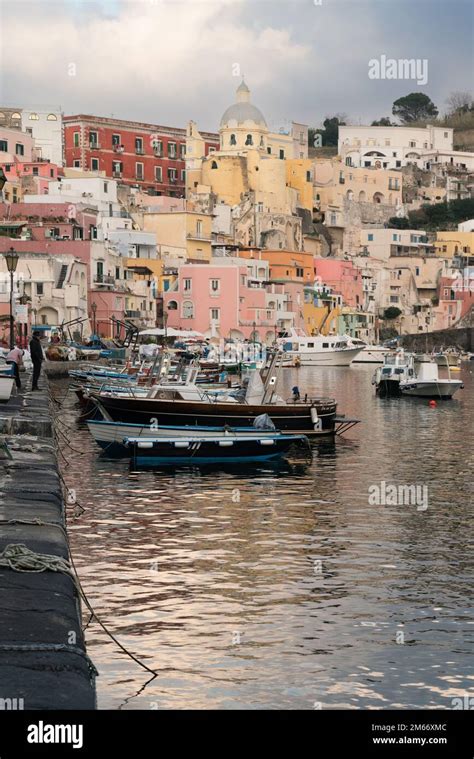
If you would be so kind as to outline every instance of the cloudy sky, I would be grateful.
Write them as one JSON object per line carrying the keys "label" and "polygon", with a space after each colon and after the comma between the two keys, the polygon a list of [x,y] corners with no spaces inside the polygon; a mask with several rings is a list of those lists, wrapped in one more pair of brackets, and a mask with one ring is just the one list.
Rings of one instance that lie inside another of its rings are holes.
{"label": "cloudy sky", "polygon": [[[0,0],[0,103],[5,106],[60,105],[66,114],[85,113],[131,119],[182,127],[192,117],[202,129],[217,130],[221,114],[233,99],[242,72],[252,92],[252,101],[260,107],[271,127],[288,124],[292,119],[317,126],[328,115],[344,111],[354,123],[364,123],[390,113],[394,99],[414,91],[425,91],[442,110],[451,91],[470,89],[473,68],[473,3],[469,0]],[[381,56],[398,59],[415,58],[428,60],[428,84],[421,86],[410,80],[373,80],[368,77],[368,61]]]}

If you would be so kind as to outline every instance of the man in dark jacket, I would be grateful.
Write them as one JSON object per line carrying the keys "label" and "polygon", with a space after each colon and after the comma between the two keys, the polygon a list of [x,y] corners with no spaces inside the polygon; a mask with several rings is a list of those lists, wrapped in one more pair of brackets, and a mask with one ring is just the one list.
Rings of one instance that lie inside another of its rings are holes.
{"label": "man in dark jacket", "polygon": [[38,385],[38,381],[41,370],[41,365],[44,359],[42,347],[39,339],[41,335],[40,331],[35,331],[29,345],[30,353],[33,366],[32,391],[39,390]]}

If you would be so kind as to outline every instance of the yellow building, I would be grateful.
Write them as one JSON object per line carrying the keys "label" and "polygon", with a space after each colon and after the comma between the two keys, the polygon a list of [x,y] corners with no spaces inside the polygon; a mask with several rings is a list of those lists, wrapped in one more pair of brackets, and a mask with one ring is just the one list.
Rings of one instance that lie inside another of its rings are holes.
{"label": "yellow building", "polygon": [[208,213],[201,213],[190,211],[151,212],[147,211],[134,214],[135,219],[143,230],[155,233],[162,261],[168,258],[181,258],[188,261],[195,261],[206,262],[210,261],[211,253],[212,215]]}
{"label": "yellow building", "polygon": [[316,158],[314,165],[315,204],[322,211],[326,211],[330,208],[341,208],[346,200],[352,200],[360,202],[398,206],[402,204],[402,174],[396,170],[350,167],[342,163],[340,157],[334,158]]}
{"label": "yellow building", "polygon": [[332,293],[330,289],[323,286],[314,285],[305,287],[304,294],[303,315],[306,334],[311,335],[322,334],[324,335],[336,333],[337,329],[338,319],[341,313],[341,304],[342,300],[340,295]]}
{"label": "yellow building", "polygon": [[451,258],[455,256],[465,256],[473,255],[474,251],[474,232],[446,231],[438,231],[435,243],[435,249],[436,255],[445,258]]}
{"label": "yellow building", "polygon": [[312,162],[301,155],[306,155],[304,137],[301,144],[299,135],[304,135],[304,125],[293,124],[293,131],[286,133],[271,133],[260,110],[250,102],[250,91],[243,81],[237,90],[235,103],[225,110],[220,123],[220,149],[205,156],[205,143],[194,122],[190,122],[187,129],[186,154],[186,190],[188,199],[214,195],[218,201],[232,206],[240,204],[251,192],[261,213],[295,214],[297,206],[312,210]]}

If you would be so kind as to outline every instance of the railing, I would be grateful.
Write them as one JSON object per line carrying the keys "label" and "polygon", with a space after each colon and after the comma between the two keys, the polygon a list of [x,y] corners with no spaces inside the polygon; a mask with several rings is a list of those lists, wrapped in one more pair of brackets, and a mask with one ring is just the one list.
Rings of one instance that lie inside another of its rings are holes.
{"label": "railing", "polygon": [[135,154],[140,155],[144,155],[145,153],[144,149],[142,148],[135,148]]}
{"label": "railing", "polygon": [[115,283],[115,278],[110,275],[100,274],[102,273],[97,273],[93,275],[93,282],[96,284],[101,284],[114,285]]}
{"label": "railing", "polygon": [[101,148],[101,146],[99,142],[91,141],[89,143],[89,149],[93,150],[97,150]]}
{"label": "railing", "polygon": [[198,233],[188,232],[186,236],[187,236],[187,239],[195,239],[203,241],[211,241],[211,236],[202,234],[203,233]]}

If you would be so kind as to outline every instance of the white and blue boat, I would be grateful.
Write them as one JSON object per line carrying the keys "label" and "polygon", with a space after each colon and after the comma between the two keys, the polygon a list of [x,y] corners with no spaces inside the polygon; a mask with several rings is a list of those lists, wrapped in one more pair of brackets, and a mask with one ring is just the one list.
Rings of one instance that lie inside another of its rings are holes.
{"label": "white and blue boat", "polygon": [[292,435],[275,432],[257,434],[233,431],[230,434],[223,432],[205,437],[189,433],[185,436],[167,436],[150,438],[136,437],[125,438],[124,443],[131,455],[132,466],[150,468],[166,465],[189,465],[244,464],[274,461],[283,458],[293,449],[303,449],[307,452],[311,452],[308,439],[303,435]]}

